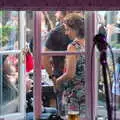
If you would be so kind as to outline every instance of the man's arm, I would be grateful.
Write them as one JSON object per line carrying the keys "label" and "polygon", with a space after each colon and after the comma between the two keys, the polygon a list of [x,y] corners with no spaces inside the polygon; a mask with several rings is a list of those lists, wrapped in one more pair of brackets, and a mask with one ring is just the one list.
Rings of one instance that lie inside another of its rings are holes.
{"label": "man's arm", "polygon": [[[44,67],[50,76],[52,75],[52,68],[51,61],[50,60],[51,56],[44,55],[42,58],[43,63]],[[49,49],[45,47],[44,50],[44,52],[51,51]]]}

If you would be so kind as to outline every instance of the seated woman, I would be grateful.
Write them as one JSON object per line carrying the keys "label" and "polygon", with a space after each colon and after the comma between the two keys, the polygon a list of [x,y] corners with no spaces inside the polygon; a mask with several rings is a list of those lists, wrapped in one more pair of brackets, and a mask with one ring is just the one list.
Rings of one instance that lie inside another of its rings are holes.
{"label": "seated woman", "polygon": [[[18,111],[19,97],[19,91],[18,87],[19,85],[18,78],[19,80],[18,75],[19,77],[18,72],[18,58],[14,55],[4,55],[3,58],[3,68],[2,66],[3,70],[3,94],[4,92],[2,99],[2,106],[1,104],[2,110],[2,115],[5,111],[5,113],[11,113],[16,112]],[[27,77],[29,76],[25,76],[26,90],[26,92],[29,92],[30,88],[31,90],[32,84],[32,80]],[[9,109],[6,109],[7,108]]]}
{"label": "seated woman", "polygon": [[9,113],[16,112],[17,111],[18,99],[18,90],[17,86],[18,72],[17,74],[15,66],[10,63],[11,62],[7,60],[7,56],[8,57],[6,54],[4,57],[3,55],[3,94],[4,92],[2,99],[2,104],[1,106],[2,110],[1,108],[2,112],[0,113],[4,114],[5,111],[5,113]]}

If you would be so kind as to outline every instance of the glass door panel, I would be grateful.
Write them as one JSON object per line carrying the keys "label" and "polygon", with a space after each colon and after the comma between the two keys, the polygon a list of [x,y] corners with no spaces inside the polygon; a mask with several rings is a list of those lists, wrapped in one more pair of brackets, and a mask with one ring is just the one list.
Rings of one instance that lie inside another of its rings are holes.
{"label": "glass door panel", "polygon": [[[73,69],[71,67],[70,69],[74,71],[75,67],[77,71],[75,74],[79,74],[78,76],[74,75],[74,77],[76,76],[76,78],[71,79],[67,78],[62,82],[60,84],[60,92],[61,90],[60,96],[57,96],[59,101],[58,102],[58,106],[60,114],[64,116],[68,115],[68,108],[69,102],[65,102],[71,94],[71,98],[70,100],[74,102],[74,104],[80,103],[76,106],[79,107],[80,113],[80,119],[86,119],[87,117],[87,101],[86,103],[87,95],[86,84],[87,84],[86,75],[86,49],[85,50],[87,42],[84,39],[84,47],[80,49],[79,48],[75,51],[68,52],[67,49],[70,44],[75,40],[74,36],[66,34],[73,30],[72,28],[65,28],[64,23],[63,25],[64,19],[60,18],[62,15],[66,16],[69,14],[73,15],[72,14],[76,13],[77,14],[76,18],[77,20],[78,15],[82,21],[83,19],[83,25],[79,26],[80,24],[73,20],[70,24],[74,27],[76,26],[75,31],[79,31],[79,27],[80,28],[84,35],[84,38],[86,38],[85,31],[86,17],[85,11],[40,11],[41,13],[41,50],[43,55],[42,68],[41,73],[43,74],[42,81],[42,87],[43,97],[42,95],[43,100],[43,104],[46,106],[55,106],[55,104],[51,102],[52,99],[56,100],[55,96],[52,91],[49,95],[45,92],[45,88],[47,91],[47,87],[51,86],[53,87],[54,85],[48,77],[45,78],[47,79],[44,79],[44,75],[45,73],[47,77],[51,75],[50,70],[49,72],[48,67],[46,64],[47,61],[51,67],[50,69],[53,70],[52,75],[56,76],[56,78],[58,78],[63,75],[67,74],[66,70],[68,70],[67,65],[67,59],[68,59],[75,56],[79,58],[80,56],[80,60],[77,64],[77,69],[74,65],[76,64],[71,62],[71,66],[74,66]],[[76,99],[72,99],[74,94],[77,95],[74,97],[79,97]],[[63,102],[63,105],[60,103]],[[76,80],[75,81],[75,82],[72,81]],[[74,52],[76,53],[71,53]],[[49,90],[48,93],[50,92]]]}
{"label": "glass door panel", "polygon": [[[0,118],[5,118],[5,120],[12,120],[22,119],[26,116],[24,116],[25,112],[25,94],[24,80],[24,66],[22,49],[24,48],[24,44],[25,38],[24,38],[25,18],[25,12],[23,11],[20,12],[16,11],[0,11],[0,24],[1,22],[0,29]],[[21,25],[22,22],[22,27]]]}
{"label": "glass door panel", "polygon": [[[97,19],[96,18],[97,26],[97,32],[104,34],[108,43],[111,47],[112,52],[113,51],[115,66],[115,72],[114,70],[113,63],[113,59],[111,53],[109,49],[107,49],[107,60],[109,69],[107,72],[108,86],[110,86],[112,87],[111,91],[112,95],[113,103],[111,103],[113,108],[113,116],[116,116],[116,118],[119,118],[120,108],[119,103],[120,105],[120,89],[119,84],[120,86],[119,79],[119,61],[120,43],[119,39],[120,37],[120,11],[97,11],[97,15],[96,13]],[[99,59],[100,55],[98,54],[96,54],[96,59],[97,63],[96,67],[97,73],[97,99],[97,118],[106,119],[107,119],[106,98],[105,100],[106,93],[105,95],[105,92],[104,81],[102,73],[101,64],[100,66]],[[114,73],[116,77],[116,79],[115,80]],[[99,53],[98,50],[97,53]]]}

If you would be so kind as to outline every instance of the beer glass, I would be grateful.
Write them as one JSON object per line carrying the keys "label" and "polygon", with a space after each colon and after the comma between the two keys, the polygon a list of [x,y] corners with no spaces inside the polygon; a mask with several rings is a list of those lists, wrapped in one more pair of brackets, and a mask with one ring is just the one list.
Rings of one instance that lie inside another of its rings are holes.
{"label": "beer glass", "polygon": [[79,111],[68,111],[68,120],[80,120]]}
{"label": "beer glass", "polygon": [[76,103],[78,102],[71,102],[69,103],[68,104],[68,120],[80,120],[80,117],[79,108],[80,106]]}

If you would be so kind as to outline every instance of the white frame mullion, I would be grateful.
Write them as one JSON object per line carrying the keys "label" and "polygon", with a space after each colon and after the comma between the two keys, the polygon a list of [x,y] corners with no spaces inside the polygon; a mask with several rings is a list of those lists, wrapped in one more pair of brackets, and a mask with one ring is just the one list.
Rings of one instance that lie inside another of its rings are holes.
{"label": "white frame mullion", "polygon": [[11,113],[13,114],[4,115],[0,116],[0,120],[14,120],[12,119],[17,120],[24,120],[23,115],[23,113]]}
{"label": "white frame mullion", "polygon": [[[25,56],[24,57],[23,52],[21,52],[19,60],[20,60],[20,77],[19,75],[20,79],[20,113],[24,114],[23,115],[23,119],[25,116],[25,108],[26,96],[26,92],[25,87],[26,89],[25,83],[25,79],[24,81],[25,77],[25,62],[24,64],[25,60],[25,57],[24,59]],[[19,31],[20,37],[20,41],[19,42],[20,46],[20,50],[23,50],[25,48],[25,44],[26,38],[25,40],[26,33],[26,29],[25,31],[26,27],[26,21],[25,23],[26,19],[25,14],[26,16],[25,12],[26,13],[25,11],[20,11],[19,17],[20,19],[20,24],[19,22],[20,27]]]}
{"label": "white frame mullion", "polygon": [[15,54],[20,54],[21,50],[11,50],[9,51],[0,51],[0,55],[5,55],[10,54],[14,55]]}

